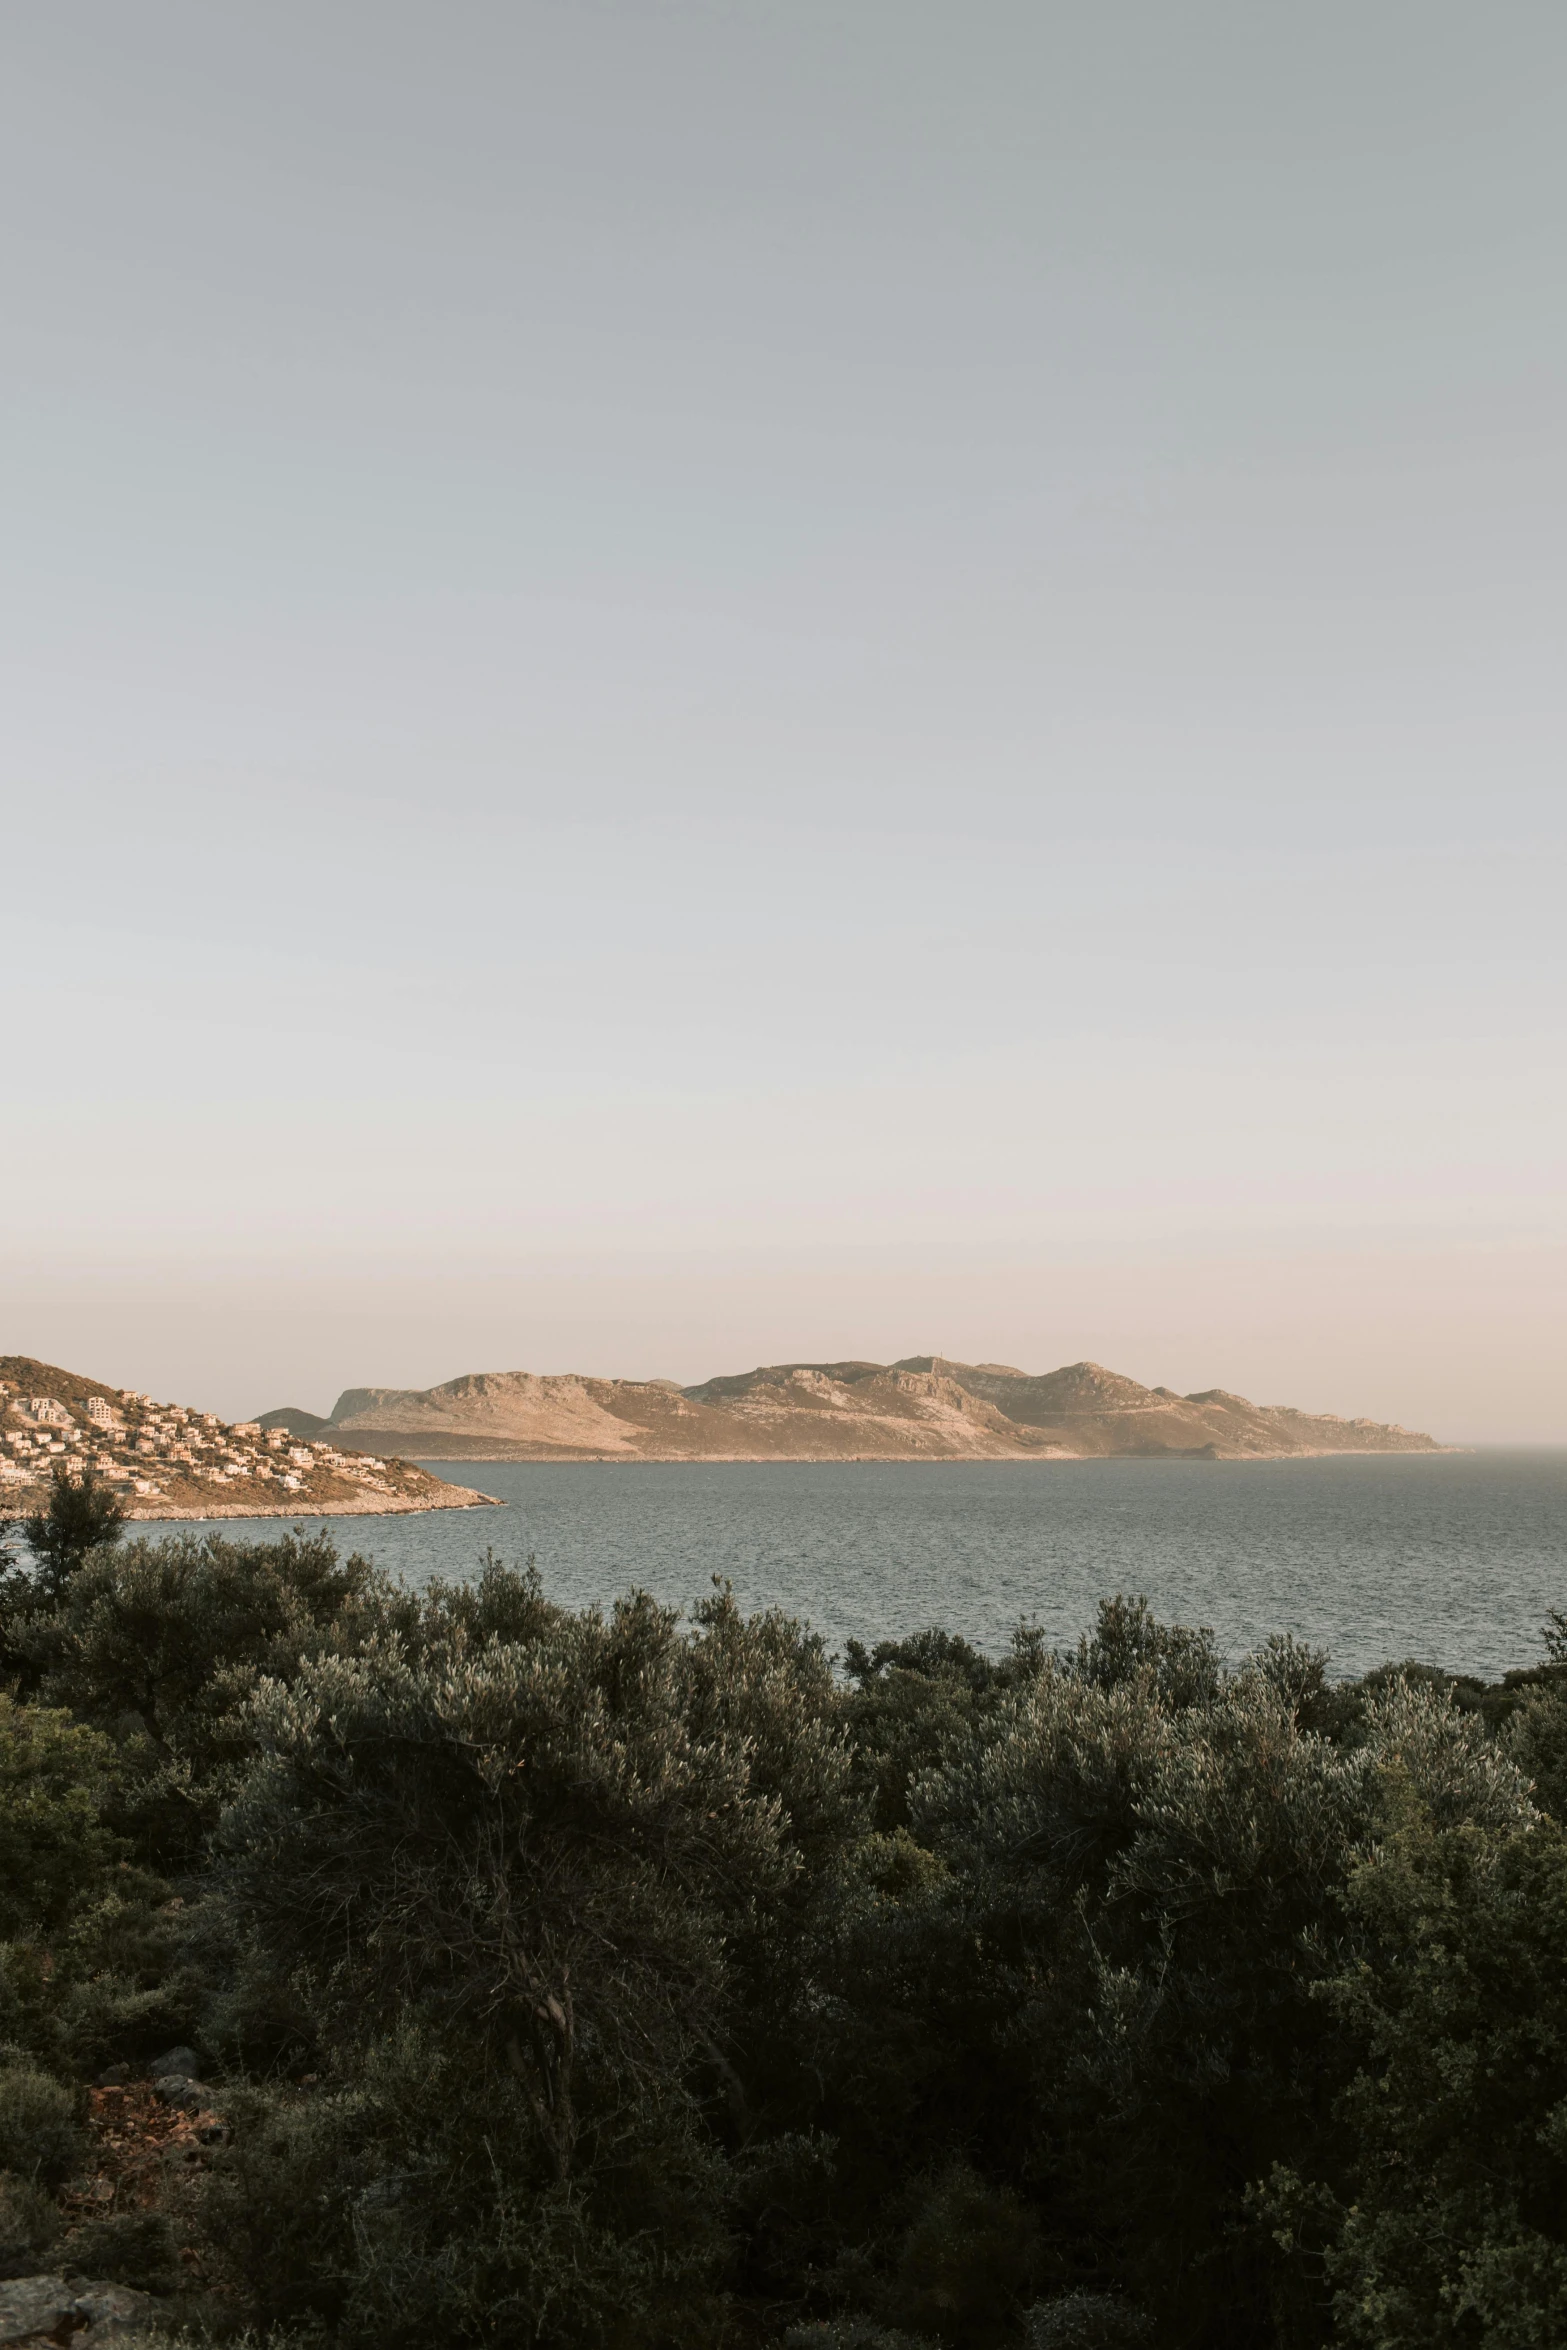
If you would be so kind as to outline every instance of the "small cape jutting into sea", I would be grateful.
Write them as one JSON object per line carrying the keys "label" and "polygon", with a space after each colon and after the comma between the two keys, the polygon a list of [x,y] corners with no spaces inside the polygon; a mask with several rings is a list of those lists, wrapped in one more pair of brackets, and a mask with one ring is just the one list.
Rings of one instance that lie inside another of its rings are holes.
{"label": "small cape jutting into sea", "polygon": [[344,1450],[329,1437],[304,1438],[254,1422],[226,1423],[218,1415],[123,1390],[24,1356],[0,1356],[0,1519],[41,1509],[55,1473],[95,1475],[114,1491],[127,1518],[154,1520],[392,1514],[489,1505],[491,1497],[451,1484],[402,1459]]}

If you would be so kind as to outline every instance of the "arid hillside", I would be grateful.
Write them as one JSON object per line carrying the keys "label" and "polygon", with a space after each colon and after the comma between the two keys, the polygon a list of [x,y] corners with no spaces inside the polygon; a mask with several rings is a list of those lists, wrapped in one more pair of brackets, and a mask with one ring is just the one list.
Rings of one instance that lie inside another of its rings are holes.
{"label": "arid hillside", "polygon": [[1217,1389],[1183,1397],[1164,1387],[1150,1389],[1089,1362],[1036,1376],[1003,1365],[971,1365],[925,1356],[885,1365],[864,1361],[769,1366],[693,1386],[521,1372],[471,1374],[427,1390],[348,1389],[325,1421],[291,1407],[262,1414],[261,1426],[360,1452],[456,1459],[718,1460],[723,1459],[1071,1459],[1116,1456],[1255,1458],[1351,1452],[1430,1452],[1440,1449],[1431,1437],[1395,1426],[1258,1404]]}
{"label": "arid hillside", "polygon": [[367,1458],[320,1436],[290,1441],[287,1431],[264,1430],[255,1422],[231,1424],[191,1407],[166,1403],[22,1356],[0,1356],[0,1518],[19,1517],[43,1506],[53,1472],[90,1469],[114,1489],[132,1519],[381,1514],[485,1504],[487,1499],[395,1458]]}

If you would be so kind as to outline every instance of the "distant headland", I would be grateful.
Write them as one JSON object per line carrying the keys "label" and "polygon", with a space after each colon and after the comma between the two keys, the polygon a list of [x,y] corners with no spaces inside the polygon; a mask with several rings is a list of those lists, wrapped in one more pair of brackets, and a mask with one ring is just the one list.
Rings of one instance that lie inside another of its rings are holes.
{"label": "distant headland", "polygon": [[346,1389],[326,1419],[288,1406],[258,1415],[260,1429],[314,1443],[329,1441],[347,1453],[461,1460],[665,1461],[736,1460],[1032,1460],[1148,1457],[1241,1460],[1353,1453],[1432,1453],[1443,1450],[1430,1435],[1372,1421],[1256,1404],[1218,1388],[1188,1395],[1140,1384],[1088,1361],[1036,1376],[1008,1366],[917,1355],[888,1365],[860,1360],[774,1365],[685,1387],[673,1383],[511,1372],[470,1374],[428,1389]]}
{"label": "distant headland", "polygon": [[0,1520],[42,1508],[54,1470],[95,1472],[120,1495],[128,1518],[149,1520],[383,1514],[486,1505],[491,1498],[444,1481],[402,1460],[344,1450],[329,1439],[294,1436],[252,1422],[226,1423],[216,1415],[111,1386],[24,1356],[0,1356]]}

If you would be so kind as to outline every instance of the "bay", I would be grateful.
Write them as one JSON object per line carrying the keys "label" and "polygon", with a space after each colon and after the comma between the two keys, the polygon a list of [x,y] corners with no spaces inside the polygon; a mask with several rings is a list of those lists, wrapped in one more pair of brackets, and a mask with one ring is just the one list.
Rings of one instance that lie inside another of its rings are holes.
{"label": "bay", "polygon": [[[433,1471],[497,1497],[502,1508],[410,1516],[307,1520],[412,1584],[473,1573],[487,1545],[509,1563],[534,1559],[552,1598],[574,1607],[608,1603],[634,1587],[687,1608],[725,1577],[747,1611],[775,1605],[807,1620],[837,1651],[851,1635],[872,1642],[939,1623],[996,1653],[1020,1621],[1037,1622],[1052,1645],[1074,1642],[1107,1594],[1141,1592],[1165,1619],[1211,1626],[1231,1660],[1281,1630],[1327,1648],[1335,1672],[1355,1675],[1385,1661],[1411,1658],[1488,1677],[1539,1659],[1539,1627],[1548,1607],[1567,1606],[1567,1449],[1233,1463],[1179,1461],[651,1464],[426,1462]],[[275,1520],[205,1522],[216,1532],[276,1537]]]}

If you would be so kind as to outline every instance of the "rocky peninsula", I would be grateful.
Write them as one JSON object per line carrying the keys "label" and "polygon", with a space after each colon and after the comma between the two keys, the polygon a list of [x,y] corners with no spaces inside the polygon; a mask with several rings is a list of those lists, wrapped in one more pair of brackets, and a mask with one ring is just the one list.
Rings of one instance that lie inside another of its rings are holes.
{"label": "rocky peninsula", "polygon": [[24,1356],[0,1356],[0,1517],[24,1515],[43,1506],[54,1470],[92,1470],[119,1494],[128,1518],[154,1520],[391,1514],[489,1505],[491,1497],[453,1485],[392,1454],[345,1450],[329,1437],[302,1437],[251,1422],[227,1423],[217,1415],[120,1389]]}

